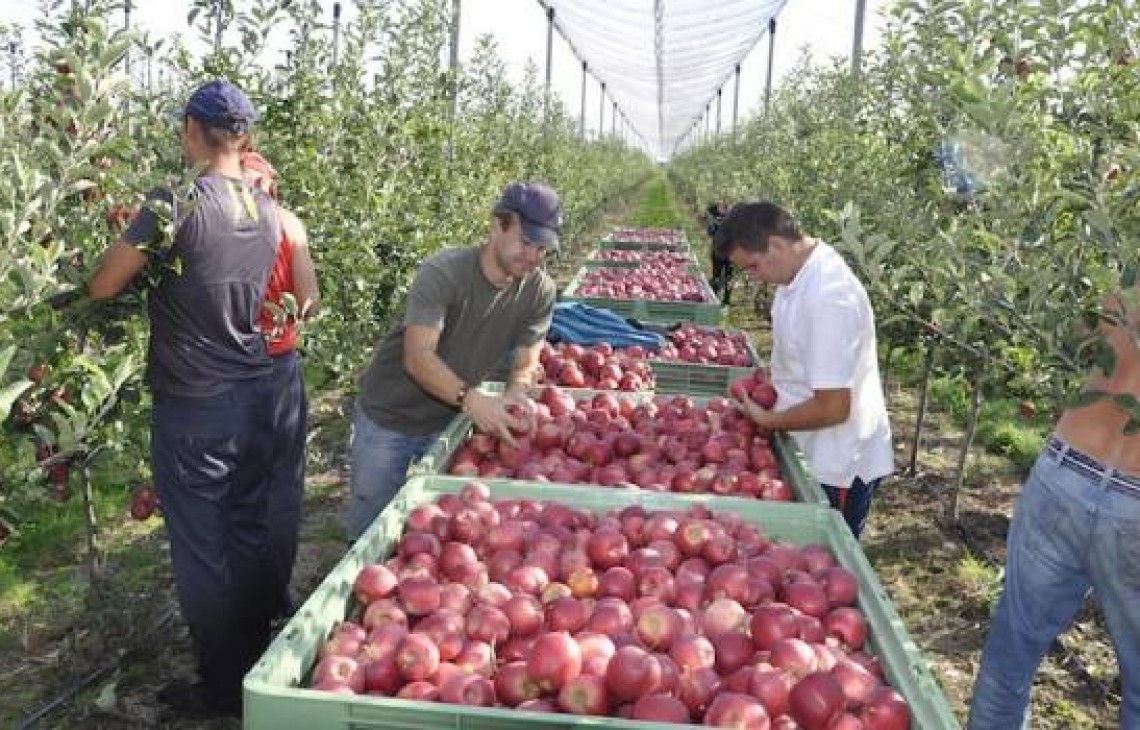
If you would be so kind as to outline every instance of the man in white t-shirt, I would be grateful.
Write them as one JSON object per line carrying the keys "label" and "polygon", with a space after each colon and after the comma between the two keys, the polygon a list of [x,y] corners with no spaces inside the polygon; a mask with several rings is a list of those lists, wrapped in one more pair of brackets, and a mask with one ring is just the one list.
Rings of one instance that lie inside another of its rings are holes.
{"label": "man in white t-shirt", "polygon": [[737,204],[720,225],[716,239],[717,250],[753,279],[777,285],[771,311],[773,337],[771,376],[778,395],[774,409],[767,410],[746,397],[738,406],[763,428],[787,431],[795,438],[836,509],[840,510],[856,538],[863,530],[876,487],[894,470],[891,432],[878,368],[874,316],[866,291],[839,253],[829,245],[803,234],[791,213],[768,201]]}

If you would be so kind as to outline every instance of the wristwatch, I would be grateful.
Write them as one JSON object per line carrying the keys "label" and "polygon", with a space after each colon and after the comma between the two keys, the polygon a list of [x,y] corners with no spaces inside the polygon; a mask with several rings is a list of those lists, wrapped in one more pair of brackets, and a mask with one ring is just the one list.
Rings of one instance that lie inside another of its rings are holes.
{"label": "wristwatch", "polygon": [[464,404],[464,402],[469,392],[470,387],[466,382],[462,382],[458,390],[456,396],[456,404],[462,411]]}

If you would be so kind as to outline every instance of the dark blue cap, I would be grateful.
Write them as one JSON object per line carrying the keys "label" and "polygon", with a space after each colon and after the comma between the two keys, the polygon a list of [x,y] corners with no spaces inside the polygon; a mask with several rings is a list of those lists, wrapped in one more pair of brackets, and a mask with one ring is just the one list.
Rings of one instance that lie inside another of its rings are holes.
{"label": "dark blue cap", "polygon": [[543,184],[521,182],[508,185],[496,205],[496,209],[513,211],[519,215],[524,239],[533,244],[546,248],[557,249],[563,221],[562,207],[558,196],[553,189]]}
{"label": "dark blue cap", "polygon": [[259,116],[251,101],[236,85],[224,80],[218,80],[206,84],[195,91],[188,100],[184,109],[185,115],[196,119],[212,127],[217,127],[236,134],[248,133]]}

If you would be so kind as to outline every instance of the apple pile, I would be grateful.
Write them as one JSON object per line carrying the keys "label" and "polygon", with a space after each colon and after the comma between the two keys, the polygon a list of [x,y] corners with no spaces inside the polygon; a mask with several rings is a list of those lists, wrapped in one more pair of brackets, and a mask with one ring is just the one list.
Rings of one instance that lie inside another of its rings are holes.
{"label": "apple pile", "polygon": [[657,353],[649,352],[647,355],[650,359],[735,367],[748,367],[756,364],[752,360],[746,335],[741,332],[730,332],[719,328],[689,324],[684,324],[669,334],[669,340]]}
{"label": "apple pile", "polygon": [[612,250],[599,250],[594,252],[591,259],[599,261],[634,262],[644,265],[654,265],[678,267],[683,267],[693,262],[689,254],[680,252],[660,251]]}
{"label": "apple pile", "polygon": [[606,392],[577,400],[568,392],[548,385],[541,390],[528,431],[513,434],[514,444],[477,429],[454,453],[448,472],[457,476],[591,484],[688,493],[707,493],[792,502],[794,494],[781,477],[768,433],[761,431],[749,418],[738,412],[726,398],[713,397],[702,408],[686,395],[659,396],[641,403]]}
{"label": "apple pile", "polygon": [[646,354],[643,348],[615,350],[610,344],[604,342],[589,346],[562,343],[554,344],[545,341],[540,352],[540,362],[543,368],[540,382],[575,388],[632,391],[651,390],[654,386],[653,372],[645,359]]}
{"label": "apple pile", "polygon": [[647,511],[638,504],[600,515],[558,503],[529,500],[491,501],[487,486],[474,482],[411,511],[395,556],[360,570],[354,584],[358,620],[338,625],[322,648],[310,685],[316,689],[480,706],[740,728],[905,730],[909,725],[908,703],[885,683],[881,664],[867,649],[868,623],[857,605],[858,581],[824,545],[777,542],[735,515],[693,506],[684,511]]}
{"label": "apple pile", "polygon": [[637,268],[601,268],[587,271],[572,296],[661,301],[709,302],[702,280],[685,270],[680,270],[674,266],[644,265]]}

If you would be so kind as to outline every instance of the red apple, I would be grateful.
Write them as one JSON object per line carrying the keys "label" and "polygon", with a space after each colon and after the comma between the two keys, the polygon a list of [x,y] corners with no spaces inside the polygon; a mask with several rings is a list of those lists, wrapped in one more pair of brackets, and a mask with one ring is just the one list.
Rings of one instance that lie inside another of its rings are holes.
{"label": "red apple", "polygon": [[647,648],[654,651],[668,651],[681,631],[682,627],[682,621],[676,610],[663,604],[649,607],[639,617],[636,624],[637,634]]}
{"label": "red apple", "polygon": [[495,704],[495,689],[493,683],[487,677],[471,674],[456,674],[440,686],[440,700],[445,703],[481,707],[489,707]]}
{"label": "red apple", "polygon": [[609,697],[605,679],[596,675],[582,674],[571,679],[563,685],[558,694],[557,701],[559,707],[565,712],[576,715],[596,715],[603,716],[608,714],[609,706]]}
{"label": "red apple", "polygon": [[568,632],[545,633],[536,639],[527,662],[528,675],[546,692],[556,692],[571,679],[580,674],[582,663],[581,649]]}
{"label": "red apple", "polygon": [[652,694],[642,698],[634,704],[631,717],[637,720],[683,724],[689,724],[692,720],[689,710],[683,702],[671,696],[663,694]]}
{"label": "red apple", "polygon": [[834,676],[825,672],[816,672],[807,675],[792,688],[790,695],[790,715],[806,730],[830,730],[843,713],[846,700],[841,686]]}
{"label": "red apple", "polygon": [[606,671],[605,684],[615,701],[633,702],[654,691],[661,679],[661,668],[658,662],[644,650],[635,646],[623,646],[611,657]]}
{"label": "red apple", "polygon": [[867,622],[861,611],[852,607],[842,606],[833,610],[823,618],[823,627],[829,635],[839,638],[848,650],[853,651],[861,649],[866,641],[868,630]]}
{"label": "red apple", "polygon": [[430,614],[439,608],[441,601],[440,586],[434,578],[414,575],[405,578],[398,583],[397,592],[400,600],[408,614],[414,616],[420,616]]}
{"label": "red apple", "polygon": [[768,730],[770,723],[767,711],[759,701],[748,695],[730,692],[722,692],[715,697],[704,716],[704,724],[713,727],[735,728],[739,730]]}
{"label": "red apple", "polygon": [[438,647],[426,633],[409,633],[401,643],[396,653],[396,661],[403,676],[409,681],[425,680],[433,674],[438,669],[440,661],[440,655]]}
{"label": "red apple", "polygon": [[531,680],[527,672],[526,662],[516,661],[503,666],[495,673],[494,682],[497,698],[507,706],[514,707],[529,700],[537,699],[542,694],[538,684]]}
{"label": "red apple", "polygon": [[321,659],[314,670],[313,677],[313,688],[328,691],[346,691],[359,694],[363,692],[365,687],[365,679],[364,668],[352,657],[337,655],[330,655]]}

